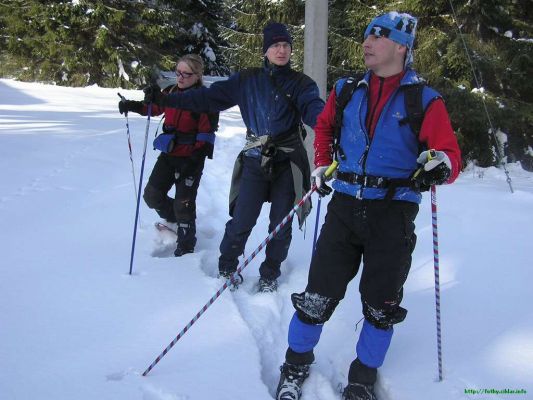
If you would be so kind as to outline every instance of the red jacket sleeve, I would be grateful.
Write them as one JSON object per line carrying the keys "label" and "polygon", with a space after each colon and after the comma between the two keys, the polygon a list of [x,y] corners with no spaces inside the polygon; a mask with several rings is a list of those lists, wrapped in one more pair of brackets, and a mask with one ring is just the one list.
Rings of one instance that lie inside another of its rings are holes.
{"label": "red jacket sleeve", "polygon": [[425,116],[422,124],[419,138],[421,142],[426,144],[429,149],[444,151],[449,158],[452,166],[452,170],[451,175],[447,183],[452,183],[457,177],[461,169],[461,152],[444,103],[442,99],[437,99],[431,103],[425,113]]}
{"label": "red jacket sleeve", "polygon": [[315,133],[314,147],[315,153],[314,163],[316,167],[330,165],[333,157],[332,149],[334,138],[333,134],[334,132],[334,124],[336,107],[335,102],[335,86],[331,92],[329,97],[323,110],[317,117],[317,122],[314,129]]}

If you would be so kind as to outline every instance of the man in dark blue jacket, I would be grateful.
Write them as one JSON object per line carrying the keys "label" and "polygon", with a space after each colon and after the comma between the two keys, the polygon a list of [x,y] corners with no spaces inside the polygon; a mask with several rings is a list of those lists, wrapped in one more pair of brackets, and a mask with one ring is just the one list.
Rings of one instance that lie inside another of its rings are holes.
{"label": "man in dark blue jacket", "polygon": [[[202,88],[181,94],[163,95],[157,90],[148,90],[144,101],[150,101],[170,107],[189,109],[198,112],[220,112],[238,104],[247,130],[247,143],[236,160],[230,193],[230,219],[227,223],[224,236],[220,246],[219,271],[221,276],[235,280],[234,273],[238,265],[238,258],[244,251],[247,240],[256,222],[264,202],[271,201],[269,232],[273,231],[295,204],[310,188],[310,169],[306,152],[303,143],[303,132],[302,121],[313,129],[318,116],[324,106],[316,83],[309,77],[292,69],[290,63],[292,51],[292,38],[284,24],[270,23],[264,28],[263,52],[265,56],[263,67],[247,69],[230,76],[228,80],[215,82],[208,88]],[[280,275],[280,265],[286,259],[292,236],[291,224],[287,224],[266,246],[266,258],[260,267],[259,292],[269,292],[277,290],[277,279]],[[311,208],[309,201],[298,214],[300,227]]]}

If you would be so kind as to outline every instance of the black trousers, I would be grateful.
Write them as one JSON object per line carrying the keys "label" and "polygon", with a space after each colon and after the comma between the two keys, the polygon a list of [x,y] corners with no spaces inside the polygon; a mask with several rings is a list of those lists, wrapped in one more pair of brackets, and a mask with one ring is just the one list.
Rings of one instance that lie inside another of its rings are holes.
{"label": "black trousers", "polygon": [[[158,158],[155,164],[144,191],[144,199],[148,207],[156,210],[160,217],[170,222],[187,223],[194,223],[196,216],[196,201],[197,193],[205,162],[205,155],[201,155],[188,157],[180,157],[170,156],[165,153],[161,153]],[[175,198],[169,197],[168,194],[173,185],[176,188]]]}
{"label": "black trousers", "polygon": [[416,243],[415,225],[414,221],[418,212],[418,204],[403,201],[359,200],[352,196],[335,192],[328,206],[328,212],[318,240],[316,249],[311,262],[307,291],[340,300],[344,297],[348,283],[355,277],[359,270],[362,261],[362,273],[359,288],[364,309],[376,310],[387,314],[396,310],[399,306],[403,293],[403,287],[409,271],[412,259],[411,255]]}

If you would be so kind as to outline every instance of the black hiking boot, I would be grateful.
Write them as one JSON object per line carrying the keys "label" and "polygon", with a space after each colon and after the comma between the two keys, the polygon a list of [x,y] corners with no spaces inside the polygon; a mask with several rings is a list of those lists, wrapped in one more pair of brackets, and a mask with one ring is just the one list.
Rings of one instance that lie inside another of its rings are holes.
{"label": "black hiking boot", "polygon": [[183,248],[178,242],[177,245],[175,252],[174,250],[174,254],[176,257],[180,257],[184,255],[184,254],[193,253],[194,251],[194,247],[192,248],[186,248],[188,247]]}
{"label": "black hiking boot", "polygon": [[280,368],[281,373],[279,382],[276,393],[275,400],[298,400],[301,398],[302,386],[305,380],[309,375],[310,364],[305,364],[299,365],[289,364],[285,362]]}
{"label": "black hiking boot", "polygon": [[230,283],[229,282],[228,286],[231,292],[237,289],[243,283],[244,279],[242,275],[240,273],[236,274],[236,271],[228,271],[222,270],[224,271],[219,271],[219,278],[224,278],[227,282],[229,279]]}
{"label": "black hiking boot", "polygon": [[258,283],[258,292],[261,293],[269,293],[276,292],[278,287],[278,284],[276,279],[271,280],[266,278],[260,277]]}
{"label": "black hiking boot", "polygon": [[357,358],[351,363],[348,378],[348,383],[343,392],[343,400],[378,400],[374,392],[374,387],[377,377],[377,368],[368,367]]}
{"label": "black hiking boot", "polygon": [[372,384],[353,383],[349,383],[345,388],[343,392],[343,400],[377,400],[374,391],[374,385]]}
{"label": "black hiking boot", "polygon": [[187,223],[179,222],[177,228],[177,247],[173,254],[177,257],[183,256],[184,254],[193,253],[197,241],[196,236],[196,230],[195,221]]}

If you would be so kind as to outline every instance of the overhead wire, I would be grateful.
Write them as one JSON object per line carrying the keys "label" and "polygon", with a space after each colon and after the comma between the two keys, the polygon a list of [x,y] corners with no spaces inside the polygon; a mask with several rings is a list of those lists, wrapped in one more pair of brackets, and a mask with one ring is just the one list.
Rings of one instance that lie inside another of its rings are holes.
{"label": "overhead wire", "polygon": [[514,193],[511,178],[504,159],[504,153],[501,147],[501,143],[497,137],[487,106],[484,95],[481,90],[482,88],[478,79],[474,65],[466,42],[459,23],[452,0],[448,0],[450,5],[454,20],[457,26],[459,34],[465,50],[474,78],[477,90],[481,92],[481,98],[483,106],[490,128],[490,133],[495,144],[496,154],[499,163],[502,167],[506,175],[506,180],[509,186],[511,193]]}

